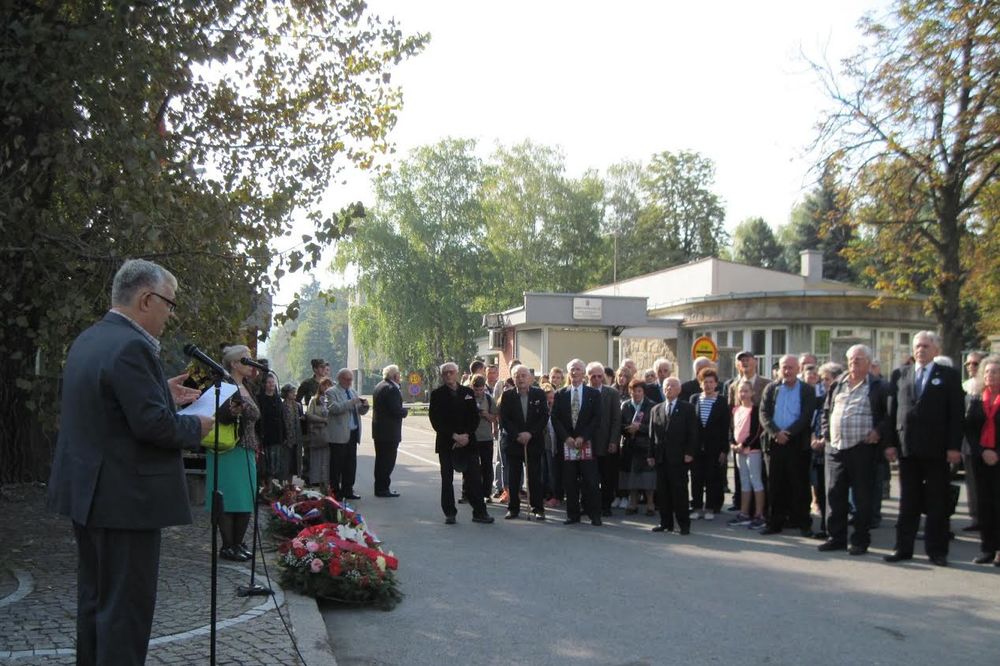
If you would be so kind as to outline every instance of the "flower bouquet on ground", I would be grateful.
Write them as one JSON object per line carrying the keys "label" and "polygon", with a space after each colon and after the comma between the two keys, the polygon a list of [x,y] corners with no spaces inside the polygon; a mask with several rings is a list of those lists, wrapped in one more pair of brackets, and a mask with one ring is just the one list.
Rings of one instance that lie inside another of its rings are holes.
{"label": "flower bouquet on ground", "polygon": [[341,521],[340,512],[349,512],[352,516],[356,515],[350,507],[342,504],[334,497],[312,490],[303,490],[297,487],[291,487],[271,503],[272,513],[270,523],[270,533],[278,539],[291,539],[306,527],[323,523],[337,523]]}
{"label": "flower bouquet on ground", "polygon": [[348,509],[343,509],[339,512],[341,520],[308,526],[279,547],[280,582],[284,586],[306,595],[348,604],[374,605],[388,611],[402,598],[394,574],[398,567],[398,559],[390,552],[383,552],[380,542],[368,529],[360,515]]}

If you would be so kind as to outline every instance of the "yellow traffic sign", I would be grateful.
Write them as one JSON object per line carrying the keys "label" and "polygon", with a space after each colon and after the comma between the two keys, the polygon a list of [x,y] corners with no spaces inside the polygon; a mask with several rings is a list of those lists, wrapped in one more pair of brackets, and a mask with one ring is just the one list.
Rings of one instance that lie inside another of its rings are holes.
{"label": "yellow traffic sign", "polygon": [[421,375],[417,372],[411,372],[408,376],[408,380],[409,384],[420,384],[422,380]]}
{"label": "yellow traffic sign", "polygon": [[719,354],[717,344],[709,337],[703,336],[696,339],[692,345],[692,359],[702,356],[709,358],[713,362],[717,362]]}

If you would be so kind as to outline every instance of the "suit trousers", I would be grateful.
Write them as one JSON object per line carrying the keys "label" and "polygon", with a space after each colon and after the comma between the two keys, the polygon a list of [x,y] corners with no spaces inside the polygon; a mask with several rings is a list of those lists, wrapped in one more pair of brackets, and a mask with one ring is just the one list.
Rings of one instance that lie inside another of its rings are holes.
{"label": "suit trousers", "polygon": [[562,452],[546,451],[545,454],[548,464],[548,476],[545,480],[548,492],[550,497],[560,501],[564,499],[563,476],[563,457]]}
{"label": "suit trousers", "polygon": [[[593,521],[601,518],[599,482],[599,470],[597,460],[593,458],[589,460],[577,460],[573,461],[563,460],[562,479],[566,495],[566,512],[569,519],[579,520],[581,515],[580,496],[582,491],[584,504],[583,508]],[[579,482],[582,478],[582,488]]]}
{"label": "suit trousers", "polygon": [[357,451],[359,439],[359,429],[351,430],[349,441],[345,443],[334,443],[330,445],[331,450],[330,465],[330,488],[338,498],[353,494],[356,477],[357,457]]}
{"label": "suit trousers", "polygon": [[541,470],[541,458],[543,451],[541,445],[532,445],[524,446],[516,442],[511,442],[507,448],[508,478],[510,485],[508,505],[508,510],[515,515],[520,512],[520,493],[515,490],[521,487],[521,475],[526,463],[527,471],[527,482],[529,501],[532,511],[544,513],[544,497]]}
{"label": "suit trousers", "polygon": [[376,494],[389,492],[391,483],[391,474],[394,469],[397,457],[398,441],[376,441],[374,443],[375,454],[374,467],[374,491]]}
{"label": "suit trousers", "polygon": [[700,453],[695,455],[691,467],[691,509],[696,510],[706,509],[716,513],[721,510],[724,498],[722,472],[718,453]]}
{"label": "suit trousers", "polygon": [[927,513],[925,527],[925,551],[928,555],[947,556],[949,548],[950,470],[945,458],[935,459],[908,457],[899,458],[899,476],[901,489],[896,534],[895,550],[905,554],[912,554],[921,513]]}
{"label": "suit trousers", "polygon": [[160,547],[160,530],[125,530],[82,526],[74,522],[73,526],[78,552],[77,664],[117,666],[142,665],[145,661],[152,625],[156,597]]}
{"label": "suit trousers", "polygon": [[977,513],[980,529],[981,551],[995,553],[1000,550],[1000,463],[992,466],[986,465],[980,456],[973,456],[972,461],[972,467],[978,492],[977,497],[979,504]]}
{"label": "suit trousers", "polygon": [[484,498],[483,490],[480,486],[481,478],[479,467],[473,460],[474,452],[463,450],[475,445],[474,443],[459,449],[448,449],[438,452],[441,478],[441,507],[445,517],[452,517],[457,515],[454,490],[455,456],[468,456],[468,463],[464,466],[463,479],[463,486],[466,490],[468,501],[473,510],[473,516],[483,515],[487,513]]}
{"label": "suit trousers", "polygon": [[853,494],[855,505],[854,530],[849,542],[855,546],[866,548],[870,545],[870,530],[872,510],[873,477],[875,476],[879,450],[877,445],[860,443],[846,449],[838,450],[828,447],[826,453],[826,468],[827,498],[829,513],[826,523],[830,540],[843,544],[847,543],[849,503],[848,498],[849,493]]}
{"label": "suit trousers", "polygon": [[656,463],[656,497],[659,503],[660,517],[660,525],[672,531],[676,519],[677,527],[684,529],[690,529],[690,517],[688,505],[688,472],[687,465],[683,463]]}
{"label": "suit trousers", "polygon": [[602,456],[598,456],[598,463],[600,475],[601,499],[601,506],[603,511],[610,511],[612,503],[616,497],[621,469],[621,454],[617,452],[615,453],[608,453]]}
{"label": "suit trousers", "polygon": [[769,528],[782,529],[786,524],[796,528],[805,529],[811,527],[810,503],[809,467],[811,463],[811,452],[802,450],[791,444],[780,444],[772,443],[770,450],[764,455],[767,471],[768,516],[767,521]]}

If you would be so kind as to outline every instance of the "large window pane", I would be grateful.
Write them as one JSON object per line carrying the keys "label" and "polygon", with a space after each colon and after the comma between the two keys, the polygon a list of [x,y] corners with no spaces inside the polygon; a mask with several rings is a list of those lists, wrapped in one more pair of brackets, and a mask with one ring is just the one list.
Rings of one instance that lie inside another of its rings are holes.
{"label": "large window pane", "polygon": [[755,356],[760,356],[766,354],[766,335],[767,331],[763,329],[756,329],[751,331],[751,350]]}
{"label": "large window pane", "polygon": [[782,355],[786,353],[786,331],[783,329],[773,329],[771,332],[771,351],[772,355],[777,356]]}
{"label": "large window pane", "polygon": [[729,331],[718,331],[716,341],[719,347],[727,347],[729,344]]}
{"label": "large window pane", "polygon": [[744,346],[744,330],[736,330],[732,332],[732,346],[742,350]]}

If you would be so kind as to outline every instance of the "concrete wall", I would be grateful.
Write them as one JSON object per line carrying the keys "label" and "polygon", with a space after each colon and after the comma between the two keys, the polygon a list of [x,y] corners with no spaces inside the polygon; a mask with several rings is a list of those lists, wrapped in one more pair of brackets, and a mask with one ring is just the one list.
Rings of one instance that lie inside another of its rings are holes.
{"label": "concrete wall", "polygon": [[600,361],[606,365],[612,360],[608,357],[610,332],[606,330],[580,329],[548,329],[548,356],[545,371],[552,366],[558,366],[564,368],[568,362],[574,358],[579,358],[586,363],[593,361]]}
{"label": "concrete wall", "polygon": [[667,340],[650,338],[621,338],[621,358],[631,358],[636,364],[640,371],[651,368],[654,360],[662,357],[668,359],[675,369],[673,374],[676,374],[677,359]]}

